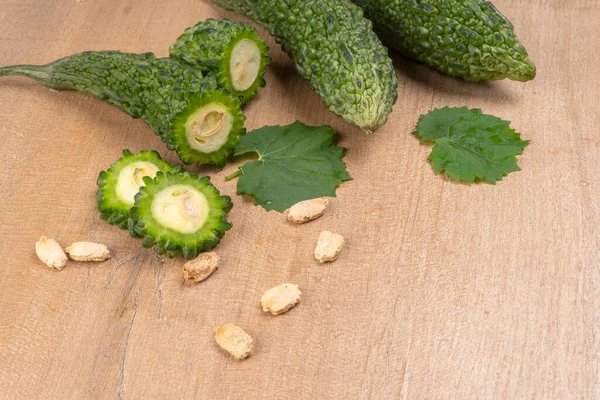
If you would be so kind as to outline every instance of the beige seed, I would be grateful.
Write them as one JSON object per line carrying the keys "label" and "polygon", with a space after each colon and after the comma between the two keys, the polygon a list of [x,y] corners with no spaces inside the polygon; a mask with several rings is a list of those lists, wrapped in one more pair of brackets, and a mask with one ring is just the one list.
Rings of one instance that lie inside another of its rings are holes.
{"label": "beige seed", "polygon": [[38,258],[43,262],[49,267],[61,270],[65,267],[67,260],[67,256],[58,243],[54,240],[45,236],[41,236],[35,247]]}
{"label": "beige seed", "polygon": [[299,202],[294,205],[289,209],[288,214],[288,220],[298,224],[304,223],[318,218],[322,215],[329,202],[328,198],[317,198]]}
{"label": "beige seed", "polygon": [[183,273],[185,279],[194,283],[200,282],[206,279],[219,267],[220,261],[220,257],[214,252],[207,252],[199,255],[196,259],[186,262],[183,267]]}
{"label": "beige seed", "polygon": [[215,335],[215,339],[219,346],[229,353],[235,358],[239,360],[245,359],[251,355],[253,350],[253,340],[251,336],[246,333],[243,329],[236,325],[232,324],[226,324],[216,328]]}
{"label": "beige seed", "polygon": [[314,255],[317,260],[322,263],[333,261],[337,259],[342,249],[344,242],[344,237],[338,234],[331,233],[330,231],[323,231],[320,235],[318,240],[317,245],[314,251]]}
{"label": "beige seed", "polygon": [[302,292],[300,290],[298,285],[289,283],[285,283],[272,288],[263,294],[261,301],[262,307],[264,312],[269,312],[274,315],[282,314],[286,312],[296,305],[301,299]]}
{"label": "beige seed", "polygon": [[70,258],[77,261],[104,261],[110,258],[110,253],[107,247],[103,244],[92,242],[75,242],[70,246],[65,249]]}

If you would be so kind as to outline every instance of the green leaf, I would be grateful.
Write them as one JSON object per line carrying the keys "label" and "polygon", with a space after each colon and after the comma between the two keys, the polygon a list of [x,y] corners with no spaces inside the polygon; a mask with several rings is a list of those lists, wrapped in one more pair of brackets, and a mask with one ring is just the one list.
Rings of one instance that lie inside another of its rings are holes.
{"label": "green leaf", "polygon": [[479,180],[484,180],[493,184],[511,172],[520,170],[515,156],[520,155],[529,141],[521,139],[519,133],[508,126],[510,122],[491,115],[483,114],[480,109],[469,109],[465,107],[455,108],[446,107],[433,110],[421,117],[417,125],[416,134],[425,142],[436,142],[428,159],[432,164],[436,172],[443,173],[460,181],[473,182]]}
{"label": "green leaf", "polygon": [[342,160],[345,150],[341,147],[336,146],[334,139],[335,131],[328,126],[310,127],[298,121],[288,126],[269,126],[258,129],[240,138],[240,142],[235,149],[234,156],[250,153],[258,154],[257,160],[247,162],[235,173],[227,177],[228,180],[239,176],[237,190],[238,194],[247,194],[255,197],[255,203],[269,210],[283,211],[300,201],[325,196],[334,197],[336,188],[341,182],[351,180]]}

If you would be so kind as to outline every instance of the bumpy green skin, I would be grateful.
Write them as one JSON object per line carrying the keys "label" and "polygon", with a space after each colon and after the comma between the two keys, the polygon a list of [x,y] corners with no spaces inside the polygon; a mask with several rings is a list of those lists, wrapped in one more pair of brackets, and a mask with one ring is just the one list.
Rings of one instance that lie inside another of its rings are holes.
{"label": "bumpy green skin", "polygon": [[[154,180],[148,177],[144,178],[145,185],[136,196],[135,204],[130,213],[130,234],[134,237],[143,238],[143,247],[148,248],[156,246],[159,254],[167,254],[171,257],[182,255],[189,260],[197,257],[199,253],[210,250],[218,244],[225,233],[232,225],[227,221],[226,217],[233,205],[229,196],[220,196],[219,191],[211,184],[209,177],[202,177],[188,172],[180,173],[166,173],[158,172]],[[183,234],[160,224],[152,215],[152,203],[156,194],[167,187],[180,184],[190,185],[203,194],[207,199],[210,209],[208,219],[198,231],[188,234]]]}
{"label": "bumpy green skin", "polygon": [[[261,39],[257,31],[249,24],[242,22],[237,22],[224,19],[218,20],[208,19],[189,28],[170,46],[170,56],[197,67],[205,74],[211,73],[215,75],[220,86],[226,88],[239,97],[244,105],[255,96],[259,87],[265,87],[264,73],[271,58],[267,55],[268,47],[265,41]],[[230,59],[232,51],[236,44],[245,39],[254,42],[261,52],[261,61],[258,75],[254,83],[245,91],[236,90],[233,85],[230,70]]]}
{"label": "bumpy green skin", "polygon": [[325,105],[334,113],[367,131],[372,131],[385,123],[397,96],[397,78],[387,51],[372,30],[372,23],[364,18],[360,8],[345,0],[212,0],[223,8],[234,10],[253,19],[268,30],[282,45],[283,50],[290,55],[299,74],[310,81],[312,89],[321,97]]}
{"label": "bumpy green skin", "polygon": [[123,229],[127,229],[130,210],[133,204],[129,204],[117,196],[116,191],[116,187],[121,170],[134,162],[143,161],[154,164],[160,171],[167,172],[182,172],[184,168],[180,165],[172,165],[162,159],[156,151],[148,151],[144,150],[137,154],[135,154],[125,149],[121,158],[111,165],[107,171],[101,171],[97,180],[98,189],[97,194],[97,201],[101,219],[102,219]]}
{"label": "bumpy green skin", "polygon": [[536,67],[529,59],[526,51],[516,37],[513,26],[490,2],[478,0],[352,0],[364,9],[366,17],[373,21],[374,29],[385,44],[407,56],[422,62],[446,74],[472,81],[508,79],[526,81],[535,78]]}
{"label": "bumpy green skin", "polygon": [[[171,138],[176,117],[183,112],[193,112],[190,105],[196,101],[196,96],[219,93],[225,96],[235,97],[216,87],[217,83],[214,77],[204,77],[199,69],[169,58],[156,58],[152,53],[138,54],[123,53],[115,51],[102,51],[100,52],[88,52],[72,55],[43,66],[21,65],[0,68],[0,76],[15,75],[27,76],[48,87],[61,90],[75,90],[91,94],[100,99],[117,107],[134,118],[143,119],[155,133],[161,136],[169,149],[179,151],[180,144]],[[201,154],[192,160],[187,157],[185,162],[210,163],[214,157],[205,158]],[[238,135],[245,131],[232,131],[230,135]]]}

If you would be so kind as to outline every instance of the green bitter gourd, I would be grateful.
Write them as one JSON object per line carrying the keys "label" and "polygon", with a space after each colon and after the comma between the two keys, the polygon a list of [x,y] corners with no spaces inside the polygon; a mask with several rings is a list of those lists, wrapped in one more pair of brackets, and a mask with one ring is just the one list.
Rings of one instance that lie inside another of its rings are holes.
{"label": "green bitter gourd", "polygon": [[334,113],[367,131],[373,131],[385,123],[397,98],[397,77],[386,49],[372,30],[372,23],[364,17],[361,8],[345,0],[307,0],[299,2],[294,0],[212,0],[225,9],[232,9],[241,14],[249,17],[267,29],[282,45],[283,50],[290,55],[299,74],[310,81],[312,89],[320,96],[326,106]]}
{"label": "green bitter gourd", "polygon": [[170,46],[170,56],[197,67],[204,73],[214,73],[220,86],[226,88],[234,94],[240,97],[243,104],[247,103],[256,95],[258,88],[265,86],[264,73],[267,65],[271,59],[267,54],[268,46],[255,29],[247,23],[231,21],[226,19],[217,20],[213,19],[208,19],[189,28]]}
{"label": "green bitter gourd", "polygon": [[109,167],[107,171],[101,171],[97,180],[98,189],[97,194],[97,203],[102,219],[123,229],[127,229],[130,210],[134,204],[134,199],[140,187],[144,185],[143,176],[154,178],[158,171],[167,172],[183,172],[182,165],[172,165],[162,159],[156,151],[142,151],[136,155],[127,149],[123,151],[123,156]]}
{"label": "green bitter gourd", "polygon": [[188,259],[195,258],[200,252],[207,251],[216,246],[231,225],[226,218],[233,205],[229,196],[221,196],[219,192],[210,182],[209,177],[202,177],[188,172],[180,173],[164,173],[159,171],[154,179],[144,177],[145,186],[141,187],[135,198],[135,204],[130,213],[130,232],[133,237],[141,237],[145,248],[156,246],[159,254],[167,253],[171,257],[182,255]]}
{"label": "green bitter gourd", "polygon": [[25,65],[9,66],[0,68],[0,76],[16,75],[27,76],[48,87],[55,89],[75,90],[88,93],[119,108],[134,118],[143,119],[152,130],[160,136],[169,149],[176,150],[183,163],[214,164],[221,168],[225,163],[227,155],[232,151],[240,135],[246,132],[243,127],[244,118],[238,98],[223,89],[218,88],[215,77],[204,77],[198,69],[170,58],[156,58],[152,53],[138,54],[123,53],[115,51],[86,52],[69,56],[43,66]]}
{"label": "green bitter gourd", "polygon": [[366,17],[373,21],[374,29],[385,44],[407,56],[413,58],[449,75],[472,81],[508,79],[525,81],[535,78],[536,66],[531,62],[525,49],[518,40],[514,32],[514,28],[510,21],[495,8],[491,2],[478,0],[352,0],[364,9]]}

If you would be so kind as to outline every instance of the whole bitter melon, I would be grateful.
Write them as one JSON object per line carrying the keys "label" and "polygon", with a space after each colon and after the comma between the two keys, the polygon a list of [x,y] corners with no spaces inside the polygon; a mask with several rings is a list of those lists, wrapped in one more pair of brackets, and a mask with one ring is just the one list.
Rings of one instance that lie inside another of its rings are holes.
{"label": "whole bitter melon", "polygon": [[184,168],[180,165],[172,165],[162,159],[156,151],[145,151],[135,154],[127,150],[123,150],[123,156],[109,167],[107,171],[101,171],[97,180],[98,189],[97,194],[98,208],[101,214],[101,219],[105,220],[110,224],[114,224],[123,229],[127,229],[130,210],[133,206],[135,197],[140,187],[144,185],[143,179],[145,175],[153,179],[158,171],[167,172],[182,172]]}
{"label": "whole bitter melon", "polygon": [[247,23],[231,21],[226,19],[217,20],[213,19],[208,19],[189,28],[170,46],[170,56],[197,67],[204,73],[211,73],[215,75],[220,86],[226,88],[239,97],[244,105],[256,95],[259,87],[265,86],[264,73],[267,65],[271,59],[267,54],[268,46],[255,29]]}
{"label": "whole bitter melon", "polygon": [[171,257],[182,255],[188,259],[193,259],[201,252],[209,250],[217,245],[226,231],[230,229],[231,225],[226,218],[233,205],[229,196],[221,196],[219,192],[210,182],[209,177],[203,177],[187,172],[181,173],[157,172],[155,179],[144,177],[144,184],[135,198],[135,204],[130,213],[130,232],[133,237],[141,237],[145,248],[156,246],[159,254],[167,253]]}
{"label": "whole bitter melon", "polygon": [[[50,88],[75,90],[88,93],[119,108],[134,118],[143,119],[155,133],[161,136],[168,148],[176,150],[184,163],[211,163],[221,167],[237,142],[240,135],[245,133],[243,126],[244,119],[239,99],[225,90],[218,88],[215,77],[204,77],[198,69],[170,58],[156,58],[152,53],[138,54],[123,53],[114,51],[86,52],[69,56],[43,66],[24,65],[0,67],[0,76],[17,75],[27,76]],[[216,108],[211,102],[211,98],[219,98]],[[185,135],[173,134],[184,130]]]}
{"label": "whole bitter melon", "polygon": [[241,14],[249,17],[268,30],[282,45],[283,50],[291,57],[299,74],[310,81],[312,89],[320,96],[326,106],[334,113],[367,131],[372,131],[385,123],[397,96],[397,78],[386,48],[381,43],[372,30],[372,23],[364,18],[362,10],[355,5],[345,0],[212,0],[225,9],[232,9]]}
{"label": "whole bitter melon", "polygon": [[407,56],[413,58],[449,75],[472,81],[508,79],[526,81],[535,78],[536,69],[525,49],[517,39],[511,22],[495,8],[491,2],[479,0],[352,0],[364,10],[365,16],[373,21],[374,29],[385,44]]}

